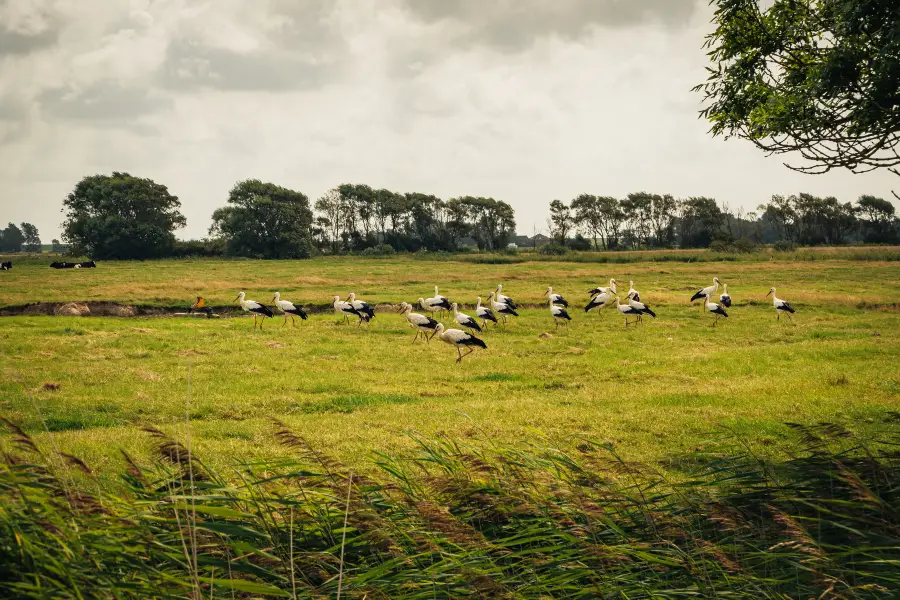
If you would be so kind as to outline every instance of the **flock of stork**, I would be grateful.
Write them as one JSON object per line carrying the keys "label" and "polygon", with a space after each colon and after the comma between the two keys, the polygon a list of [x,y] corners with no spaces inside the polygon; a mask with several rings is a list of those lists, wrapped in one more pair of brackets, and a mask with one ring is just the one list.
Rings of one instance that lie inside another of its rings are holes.
{"label": "flock of stork", "polygon": [[[440,294],[436,285],[433,298],[418,298],[418,307],[429,315],[413,312],[415,306],[406,302],[400,303],[397,313],[403,313],[408,323],[416,332],[413,343],[421,336],[428,342],[436,336],[441,341],[456,347],[459,362],[477,347],[487,349],[485,342],[473,334],[488,330],[488,322],[495,325],[506,324],[509,317],[519,317],[517,302],[502,293],[502,285],[488,295],[487,305],[483,305],[481,296],[477,298],[474,317],[461,312],[457,303]],[[583,310],[587,313],[595,308],[616,307],[625,320],[625,326],[640,323],[644,315],[657,316],[649,306],[641,301],[639,293],[630,280],[625,304],[617,296],[616,279],[611,279],[608,286],[599,286],[589,291],[591,298]],[[358,317],[358,327],[375,319],[375,306],[357,299],[355,293],[350,293],[345,301],[335,295],[331,304],[335,313],[342,317],[342,322],[349,323],[350,315]],[[720,318],[728,318],[727,310],[732,303],[725,284],[717,304],[710,300],[718,291],[720,283],[718,277],[714,277],[712,285],[699,290],[690,298],[691,303],[702,298],[705,311],[715,316],[714,328]],[[544,294],[548,299],[549,311],[558,330],[560,324],[567,326],[571,318],[567,310],[569,302],[549,286]],[[296,326],[296,316],[305,321],[309,317],[301,307],[281,298],[279,292],[275,292],[272,302],[274,307],[284,315],[283,328],[289,320]],[[275,315],[269,307],[253,300],[247,300],[244,292],[240,292],[235,299],[244,311],[253,314],[255,330],[258,317],[264,319],[258,323],[260,329],[265,318],[271,318]],[[774,287],[769,290],[779,321],[781,313],[785,313],[790,319],[795,310],[785,301],[776,297]],[[436,319],[449,312],[453,312],[453,319],[459,326],[468,330],[446,327]],[[212,315],[211,309],[206,306],[203,298],[199,297],[191,309]]]}

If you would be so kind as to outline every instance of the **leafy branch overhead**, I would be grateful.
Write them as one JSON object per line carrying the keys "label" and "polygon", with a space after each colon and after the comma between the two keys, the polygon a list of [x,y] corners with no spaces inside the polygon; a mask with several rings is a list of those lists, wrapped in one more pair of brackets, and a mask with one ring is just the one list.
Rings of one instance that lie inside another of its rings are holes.
{"label": "leafy branch overhead", "polygon": [[900,132],[900,5],[894,0],[777,0],[761,4],[755,0],[712,0],[716,7],[714,19],[715,31],[706,38],[711,62],[707,82],[694,88],[703,93],[706,101],[700,114],[712,124],[712,135],[734,136],[751,141],[759,148],[774,154],[796,152],[808,162],[787,166],[805,173],[823,173],[835,168],[846,168],[858,173],[886,167],[898,176]]}

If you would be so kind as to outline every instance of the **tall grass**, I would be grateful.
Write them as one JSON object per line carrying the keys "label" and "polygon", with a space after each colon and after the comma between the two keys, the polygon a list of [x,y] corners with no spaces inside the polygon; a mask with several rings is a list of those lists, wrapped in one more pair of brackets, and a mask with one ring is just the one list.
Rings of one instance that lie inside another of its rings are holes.
{"label": "tall grass", "polygon": [[156,463],[141,466],[124,454],[120,486],[100,486],[92,469],[75,457],[46,453],[21,429],[9,421],[0,479],[0,594],[22,598],[157,597],[223,598],[273,596],[304,598],[344,597],[361,598],[682,598],[686,596],[744,598],[887,598],[900,591],[900,455],[897,451],[899,415],[890,415],[872,439],[862,440],[840,425],[797,426],[789,459],[771,462],[756,455],[735,437],[722,437],[704,450],[670,461],[684,476],[672,482],[651,467],[623,460],[611,446],[580,439],[571,452],[557,447],[505,447],[484,440],[465,446],[448,439],[422,439],[414,456],[375,456],[381,474],[374,479],[352,473],[280,422],[273,422],[273,438],[294,452],[292,460],[236,463],[232,473],[214,473],[186,446],[155,427],[143,428],[156,444]]}

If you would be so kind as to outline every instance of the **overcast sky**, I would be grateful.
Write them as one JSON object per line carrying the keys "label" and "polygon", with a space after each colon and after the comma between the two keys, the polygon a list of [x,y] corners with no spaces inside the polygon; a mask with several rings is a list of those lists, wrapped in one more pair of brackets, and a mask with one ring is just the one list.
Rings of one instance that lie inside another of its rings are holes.
{"label": "overcast sky", "polygon": [[36,223],[45,242],[59,235],[61,201],[82,176],[119,170],[158,181],[180,198],[188,224],[178,237],[203,237],[213,209],[224,204],[230,187],[239,179],[258,178],[302,191],[313,200],[343,181],[441,196],[480,195],[505,200],[515,206],[520,233],[545,228],[549,200],[587,193],[621,196],[633,191],[712,196],[751,209],[775,193],[809,192],[851,201],[864,192],[887,197],[898,179],[888,174],[806,176],[787,170],[779,157],[767,158],[748,143],[709,138],[707,124],[696,117],[701,98],[689,89],[705,79],[703,38],[710,28],[708,0],[209,0],[0,0],[0,220]]}

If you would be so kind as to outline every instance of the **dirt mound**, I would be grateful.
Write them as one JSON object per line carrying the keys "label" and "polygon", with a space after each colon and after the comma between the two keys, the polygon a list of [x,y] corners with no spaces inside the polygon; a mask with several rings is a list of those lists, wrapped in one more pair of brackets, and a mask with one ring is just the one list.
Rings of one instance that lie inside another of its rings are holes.
{"label": "dirt mound", "polygon": [[70,302],[59,306],[55,308],[53,314],[60,316],[85,316],[91,314],[91,311],[87,304],[74,302]]}

